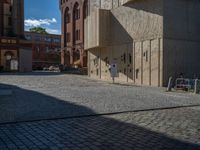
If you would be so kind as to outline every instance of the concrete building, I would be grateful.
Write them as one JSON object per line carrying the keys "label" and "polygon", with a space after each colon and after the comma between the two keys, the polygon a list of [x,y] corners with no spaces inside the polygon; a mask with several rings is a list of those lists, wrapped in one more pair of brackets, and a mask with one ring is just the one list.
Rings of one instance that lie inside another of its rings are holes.
{"label": "concrete building", "polygon": [[30,71],[32,70],[31,59],[31,49],[27,48],[29,47],[29,43],[24,39],[24,1],[22,0],[1,0],[0,3],[0,70],[7,71],[19,71],[23,72],[26,71]]}
{"label": "concrete building", "polygon": [[88,52],[88,73],[90,77],[105,80],[111,80],[109,68],[112,63],[117,64],[118,70],[118,76],[116,79],[117,82],[128,82],[140,85],[161,86],[166,86],[169,78],[171,76],[175,78],[182,74],[186,77],[192,78],[196,77],[200,77],[200,5],[200,0],[91,0],[88,2],[89,8],[89,15],[85,20],[84,33],[84,47]]}
{"label": "concrete building", "polygon": [[60,0],[60,8],[62,16],[62,40],[61,45],[62,49],[61,62],[64,66],[71,67],[78,66],[82,68],[83,67],[87,67],[87,53],[84,49],[84,18],[86,17],[87,13],[87,0]]}
{"label": "concrete building", "polygon": [[25,39],[31,43],[32,55],[32,62],[33,70],[39,70],[45,68],[43,67],[48,67],[52,65],[56,65],[60,64],[61,58],[60,52],[61,46],[61,35],[49,34],[42,34],[30,32],[25,32]]}

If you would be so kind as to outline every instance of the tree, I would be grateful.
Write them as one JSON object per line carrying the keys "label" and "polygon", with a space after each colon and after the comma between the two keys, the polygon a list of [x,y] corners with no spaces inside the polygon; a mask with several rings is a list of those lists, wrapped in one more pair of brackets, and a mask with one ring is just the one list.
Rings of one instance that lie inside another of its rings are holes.
{"label": "tree", "polygon": [[32,27],[34,28],[30,28],[29,31],[32,32],[44,34],[47,34],[48,33],[45,28],[39,27]]}

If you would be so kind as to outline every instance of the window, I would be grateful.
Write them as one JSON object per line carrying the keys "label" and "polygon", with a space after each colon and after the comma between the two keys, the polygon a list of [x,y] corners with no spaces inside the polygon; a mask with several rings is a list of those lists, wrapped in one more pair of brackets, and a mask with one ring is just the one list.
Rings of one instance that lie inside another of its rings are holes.
{"label": "window", "polygon": [[35,36],[35,40],[37,41],[41,41],[41,37],[39,36]]}
{"label": "window", "polygon": [[70,18],[69,8],[67,7],[65,11],[64,17],[65,23],[70,23],[70,20],[71,16]]}
{"label": "window", "polygon": [[67,14],[65,19],[66,21],[66,23],[70,23],[70,14]]}
{"label": "window", "polygon": [[12,18],[10,17],[8,17],[8,25],[11,26],[12,24]]}
{"label": "window", "polygon": [[147,51],[143,53],[143,58],[144,56],[147,63],[148,61],[148,51]]}
{"label": "window", "polygon": [[66,36],[67,43],[71,42],[70,41],[70,33],[67,33]]}
{"label": "window", "polygon": [[84,20],[89,14],[89,13],[88,10],[89,12],[88,7],[88,0],[85,0],[84,5]]}
{"label": "window", "polygon": [[140,78],[139,77],[139,69],[136,69],[136,79]]}
{"label": "window", "polygon": [[51,38],[49,37],[45,37],[44,40],[46,42],[51,42]]}
{"label": "window", "polygon": [[75,37],[76,40],[80,40],[80,30],[76,30]]}
{"label": "window", "polygon": [[39,54],[40,50],[40,49],[37,45],[36,50]]}
{"label": "window", "polygon": [[122,56],[121,54],[121,61],[123,61],[125,65],[126,63],[126,54],[125,52]]}
{"label": "window", "polygon": [[129,54],[129,64],[132,64],[132,56],[133,55]]}
{"label": "window", "polygon": [[56,38],[53,39],[54,43],[59,43],[60,41],[60,39]]}
{"label": "window", "polygon": [[46,53],[50,52],[49,51],[49,47],[46,47]]}
{"label": "window", "polygon": [[148,62],[148,51],[146,51],[146,62]]}
{"label": "window", "polygon": [[80,19],[80,9],[78,3],[76,3],[74,9],[74,19],[76,20]]}
{"label": "window", "polygon": [[124,60],[124,64],[126,64],[126,54],[125,52],[123,56]]}
{"label": "window", "polygon": [[12,6],[10,6],[9,9],[10,12],[12,12]]}
{"label": "window", "polygon": [[31,40],[32,39],[31,35],[25,35],[25,37],[27,40]]}
{"label": "window", "polygon": [[76,20],[80,19],[80,9],[78,9],[80,8],[76,9],[75,14],[75,18]]}

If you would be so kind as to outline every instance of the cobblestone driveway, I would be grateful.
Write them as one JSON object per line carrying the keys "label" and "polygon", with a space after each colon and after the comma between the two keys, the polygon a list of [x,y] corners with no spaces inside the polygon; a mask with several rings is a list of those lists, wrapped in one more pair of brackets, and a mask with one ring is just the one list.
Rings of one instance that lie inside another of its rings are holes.
{"label": "cobblestone driveway", "polygon": [[58,118],[63,118],[73,116],[78,116],[96,114],[111,113],[127,111],[143,110],[159,108],[183,106],[194,105],[200,105],[200,95],[169,93],[164,92],[164,89],[140,87],[136,86],[126,86],[114,85],[102,82],[95,81],[82,76],[64,75],[53,73],[32,73],[34,74],[14,75],[0,75],[0,80],[1,86],[8,88],[9,87],[13,92],[12,96],[1,97],[0,106],[0,122],[6,122],[34,120]]}
{"label": "cobblestone driveway", "polygon": [[[0,75],[0,89],[12,91],[12,95],[4,96],[0,96],[0,150],[13,150],[17,149],[22,150],[31,149],[35,150],[39,149],[44,150],[55,149],[68,150],[85,150],[89,149],[94,150],[119,150],[123,149],[132,150],[200,150],[200,105],[200,97],[197,95],[189,94],[166,93],[163,89],[132,86],[125,86],[113,85],[106,83],[94,81],[85,77],[68,75],[50,74],[38,74],[30,75]],[[186,106],[181,108],[173,108],[171,107]],[[93,116],[98,114],[103,114],[105,115]],[[162,109],[167,107],[169,109]],[[91,115],[86,117],[85,115]]]}
{"label": "cobblestone driveway", "polygon": [[166,110],[148,111],[133,113],[125,113],[114,115],[107,115],[96,117],[88,117],[69,119],[64,119],[44,121],[21,123],[14,124],[0,125],[0,149],[5,150],[9,149],[11,150],[20,149],[18,150],[31,149],[36,150],[38,149],[55,150],[59,149],[64,150],[133,150],[200,150],[200,122],[199,118],[200,114],[200,107],[194,107],[190,108],[182,108]]}

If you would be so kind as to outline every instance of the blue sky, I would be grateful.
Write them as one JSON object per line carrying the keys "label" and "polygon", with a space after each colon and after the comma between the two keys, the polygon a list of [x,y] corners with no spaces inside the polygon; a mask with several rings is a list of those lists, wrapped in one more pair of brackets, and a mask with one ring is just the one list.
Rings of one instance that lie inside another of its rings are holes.
{"label": "blue sky", "polygon": [[59,34],[61,33],[61,20],[59,6],[59,0],[24,0],[25,4],[25,30],[27,30],[32,27],[40,26],[46,28],[48,33]]}

